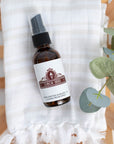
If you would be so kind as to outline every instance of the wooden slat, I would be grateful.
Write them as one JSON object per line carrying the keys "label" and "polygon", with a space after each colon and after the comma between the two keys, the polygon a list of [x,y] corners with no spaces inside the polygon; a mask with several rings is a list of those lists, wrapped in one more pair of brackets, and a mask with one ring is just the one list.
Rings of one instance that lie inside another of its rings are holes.
{"label": "wooden slat", "polygon": [[114,20],[112,21],[109,20],[108,27],[114,27]]}
{"label": "wooden slat", "polygon": [[1,134],[5,131],[7,127],[6,122],[5,110],[5,106],[0,106],[0,134]]}
{"label": "wooden slat", "polygon": [[104,139],[105,144],[114,144],[113,141],[112,130],[107,124],[107,128],[105,140]]}
{"label": "wooden slat", "polygon": [[101,0],[102,3],[108,3],[108,0]]}
{"label": "wooden slat", "polygon": [[[105,114],[107,125],[107,130],[105,139],[105,143],[108,144],[113,144],[114,142],[113,143],[112,129],[114,129],[114,105],[112,102],[109,107],[106,108],[106,113]],[[112,2],[107,5],[106,14],[109,18],[108,28],[109,27],[114,27],[114,0],[112,0]],[[110,92],[108,88],[106,86],[106,94],[109,98],[110,96]],[[107,47],[110,48],[111,48],[111,45],[109,43],[109,35],[107,38]]]}
{"label": "wooden slat", "polygon": [[0,89],[4,89],[5,87],[5,78],[4,77],[0,77]]}
{"label": "wooden slat", "polygon": [[[6,122],[5,108],[5,106],[0,106],[0,134],[1,134],[5,131],[7,127]],[[5,78],[1,77],[3,78],[0,78],[0,89],[6,88],[5,87]],[[3,54],[4,56],[3,52],[3,48],[5,47],[1,46],[0,47],[0,58],[3,59]],[[1,17],[1,10],[0,13],[0,30],[2,30]]]}
{"label": "wooden slat", "polygon": [[109,99],[111,97],[110,92],[110,91],[106,86],[106,91],[105,92],[107,97],[108,95]]}
{"label": "wooden slat", "polygon": [[111,105],[106,109],[106,119],[108,126],[112,129],[114,129],[114,103],[109,104]]}
{"label": "wooden slat", "polygon": [[110,3],[107,5],[106,14],[108,16],[110,21],[114,21],[114,0],[112,0],[111,3]]}
{"label": "wooden slat", "polygon": [[4,53],[4,49],[3,51],[4,47],[0,45],[0,58],[3,59]]}
{"label": "wooden slat", "polygon": [[[108,95],[109,99],[111,96],[110,91],[106,85],[106,91],[105,92],[107,97]],[[106,81],[108,78],[107,76]]]}

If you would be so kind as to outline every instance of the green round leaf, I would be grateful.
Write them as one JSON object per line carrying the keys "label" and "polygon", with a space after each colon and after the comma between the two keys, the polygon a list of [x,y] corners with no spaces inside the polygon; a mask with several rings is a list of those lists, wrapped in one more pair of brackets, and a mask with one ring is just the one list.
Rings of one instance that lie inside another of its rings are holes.
{"label": "green round leaf", "polygon": [[110,105],[110,99],[106,96],[102,94],[100,94],[98,95],[99,92],[95,89],[93,88],[89,88],[86,93],[87,95],[88,100],[94,105],[97,107],[106,107]]}
{"label": "green round leaf", "polygon": [[114,34],[114,28],[104,28],[104,32],[106,32],[108,34],[113,36]]}
{"label": "green round leaf", "polygon": [[90,65],[90,69],[93,75],[97,78],[101,79],[105,77],[114,76],[114,61],[113,61],[110,59],[106,57],[99,57],[95,59],[91,62],[90,63],[89,67]]}
{"label": "green round leaf", "polygon": [[109,57],[113,62],[114,60],[114,50],[109,49],[107,48],[103,48],[104,53],[109,56]]}
{"label": "green round leaf", "polygon": [[84,112],[88,113],[92,113],[97,111],[101,108],[99,107],[94,106],[96,105],[91,104],[87,97],[87,94],[86,93],[89,88],[88,88],[84,90],[81,95],[80,98],[79,102],[81,110]]}

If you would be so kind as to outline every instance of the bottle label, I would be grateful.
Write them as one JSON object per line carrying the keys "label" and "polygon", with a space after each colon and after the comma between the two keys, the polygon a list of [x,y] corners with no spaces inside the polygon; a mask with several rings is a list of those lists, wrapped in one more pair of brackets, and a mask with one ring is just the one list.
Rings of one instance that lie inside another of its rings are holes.
{"label": "bottle label", "polygon": [[60,58],[58,59],[52,60],[45,62],[37,64],[34,65],[35,72],[37,79],[38,84],[39,86],[40,92],[42,96],[43,102],[51,102],[59,100],[66,98],[70,96],[70,94],[66,80],[63,66],[62,61]]}

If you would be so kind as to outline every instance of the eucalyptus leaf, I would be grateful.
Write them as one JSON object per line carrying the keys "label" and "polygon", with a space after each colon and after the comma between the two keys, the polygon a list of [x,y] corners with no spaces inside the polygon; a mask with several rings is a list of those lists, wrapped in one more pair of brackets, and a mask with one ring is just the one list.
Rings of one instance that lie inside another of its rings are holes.
{"label": "eucalyptus leaf", "polygon": [[109,56],[109,57],[113,62],[114,60],[114,50],[112,50],[108,48],[103,48],[104,53],[108,56]]}
{"label": "eucalyptus leaf", "polygon": [[88,88],[84,90],[81,95],[80,98],[79,102],[81,110],[84,112],[88,113],[92,113],[97,111],[101,108],[99,107],[97,107],[90,102],[87,97],[87,90],[90,88]]}
{"label": "eucalyptus leaf", "polygon": [[90,88],[86,90],[88,91],[86,92],[88,100],[94,105],[97,107],[106,107],[110,105],[110,99],[106,96],[100,93],[95,89],[94,88]]}
{"label": "eucalyptus leaf", "polygon": [[114,35],[112,36],[111,45],[111,49],[114,50]]}
{"label": "eucalyptus leaf", "polygon": [[90,63],[89,67],[90,65],[90,69],[93,75],[97,78],[101,79],[105,77],[114,76],[114,62],[110,59],[106,57],[99,57],[95,59],[91,62]]}
{"label": "eucalyptus leaf", "polygon": [[105,32],[110,35],[114,35],[114,28],[104,28],[104,32]]}
{"label": "eucalyptus leaf", "polygon": [[107,82],[107,86],[114,96],[114,77],[111,77],[108,83]]}

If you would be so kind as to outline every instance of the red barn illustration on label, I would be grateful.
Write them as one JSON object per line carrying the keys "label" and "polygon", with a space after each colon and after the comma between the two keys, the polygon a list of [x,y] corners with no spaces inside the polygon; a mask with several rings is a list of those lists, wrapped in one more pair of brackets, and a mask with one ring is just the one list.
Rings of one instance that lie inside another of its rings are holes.
{"label": "red barn illustration on label", "polygon": [[42,78],[39,82],[40,88],[42,89],[51,87],[56,86],[61,84],[66,83],[66,81],[65,76],[60,73],[56,73],[56,71],[51,68],[49,68],[46,73],[46,76],[42,77]]}

